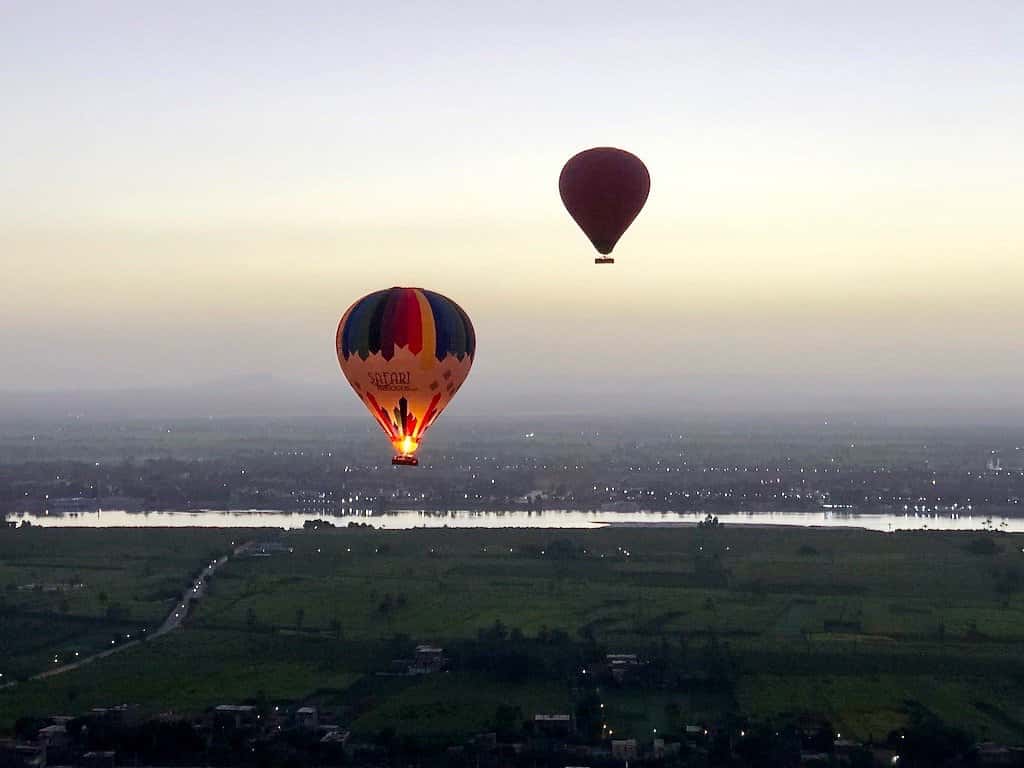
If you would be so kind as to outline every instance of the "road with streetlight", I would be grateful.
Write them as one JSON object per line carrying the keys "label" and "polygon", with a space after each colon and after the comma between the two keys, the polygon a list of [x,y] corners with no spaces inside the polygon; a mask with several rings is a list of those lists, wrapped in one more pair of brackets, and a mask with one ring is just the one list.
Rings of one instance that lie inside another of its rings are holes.
{"label": "road with streetlight", "polygon": [[44,679],[79,668],[98,659],[104,658],[138,645],[144,640],[151,640],[179,628],[188,616],[195,602],[199,600],[206,594],[209,579],[219,567],[223,566],[230,558],[227,554],[218,559],[211,561],[196,575],[192,578],[189,586],[177,601],[160,626],[154,632],[150,633],[143,629],[133,638],[132,634],[127,634],[123,643],[117,643],[111,639],[111,648],[73,662],[52,668],[33,676],[32,680]]}

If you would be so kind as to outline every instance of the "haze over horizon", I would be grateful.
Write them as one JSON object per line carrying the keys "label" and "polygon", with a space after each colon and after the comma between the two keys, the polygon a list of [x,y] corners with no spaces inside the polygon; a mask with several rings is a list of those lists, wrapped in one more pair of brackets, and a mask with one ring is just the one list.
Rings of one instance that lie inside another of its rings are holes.
{"label": "haze over horizon", "polygon": [[[0,412],[52,393],[178,392],[202,407],[336,408],[338,414],[361,413],[333,358],[332,340],[339,315],[363,293],[393,285],[422,285],[454,298],[474,319],[480,353],[468,381],[447,416],[525,411],[587,413],[614,406],[649,412],[824,409],[963,411],[1024,406],[1021,357],[1024,152],[1024,6],[1014,2],[782,3],[771,9],[738,3],[522,4],[511,10],[443,3],[420,9],[389,1],[358,8],[333,3],[183,4],[170,8],[113,2],[58,6],[16,1],[0,11],[0,80],[5,141],[0,153],[0,252],[5,288],[0,306]],[[649,204],[616,248],[614,267],[595,267],[590,245],[562,208],[555,185],[563,162],[577,150],[596,145],[622,146],[644,159],[653,174]]]}

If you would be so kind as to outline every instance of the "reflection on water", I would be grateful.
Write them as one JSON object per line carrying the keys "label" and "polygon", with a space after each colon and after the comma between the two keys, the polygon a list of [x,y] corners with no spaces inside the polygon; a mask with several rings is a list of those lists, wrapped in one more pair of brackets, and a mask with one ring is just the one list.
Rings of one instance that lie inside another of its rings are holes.
{"label": "reflection on water", "polygon": [[[608,525],[641,526],[694,525],[704,518],[704,513],[646,512],[592,512],[557,510],[540,512],[518,511],[466,511],[434,512],[422,510],[401,510],[379,515],[363,510],[351,510],[343,514],[324,517],[340,528],[351,522],[366,523],[380,528],[393,529],[428,527],[502,528],[507,527],[538,528],[594,528]],[[880,531],[913,530],[997,530],[1011,532],[1024,532],[1024,519],[954,514],[861,514],[849,512],[824,511],[815,513],[797,512],[742,512],[718,514],[719,521],[728,525],[769,525],[851,527]],[[28,519],[32,524],[55,527],[256,527],[301,528],[306,520],[316,517],[307,513],[269,510],[230,510],[128,512],[121,510],[101,510],[94,512],[60,515],[15,514],[7,518],[16,522]]]}

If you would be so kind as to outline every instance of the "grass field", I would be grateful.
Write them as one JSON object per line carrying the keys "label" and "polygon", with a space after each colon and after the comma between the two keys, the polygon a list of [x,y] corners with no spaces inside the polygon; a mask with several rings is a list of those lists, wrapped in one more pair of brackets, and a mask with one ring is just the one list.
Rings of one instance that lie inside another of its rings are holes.
{"label": "grass field", "polygon": [[[573,681],[534,665],[526,679],[510,683],[485,672],[466,670],[414,680],[376,677],[393,656],[419,641],[466,648],[497,621],[530,640],[561,629],[574,646],[648,655],[669,653],[682,678],[706,672],[711,642],[723,648],[731,671],[728,689],[708,692],[677,683],[665,687],[602,690],[607,716],[623,734],[670,730],[685,721],[738,717],[781,722],[804,713],[826,717],[851,737],[879,737],[904,724],[910,711],[924,709],[983,738],[1024,742],[1024,579],[1024,537],[970,534],[941,533],[883,534],[852,530],[759,529],[746,527],[713,530],[616,528],[587,531],[499,530],[326,530],[285,534],[293,553],[231,561],[215,576],[208,596],[184,631],[56,678],[0,691],[0,728],[16,717],[132,700],[153,711],[197,711],[213,704],[249,699],[316,700],[350,707],[353,732],[367,734],[386,728],[437,739],[488,727],[499,703],[518,704],[524,713],[571,707]],[[242,534],[209,530],[165,531],[18,531],[0,538],[0,582],[48,579],[49,563],[61,563],[61,572],[80,572],[141,619],[157,617],[167,606],[161,592]],[[53,618],[57,639],[64,620],[106,617],[94,594],[75,595],[64,614],[49,604],[59,597],[5,592],[8,606]],[[34,659],[35,650],[22,650],[16,659]],[[40,638],[40,654],[56,651]]]}
{"label": "grass field", "polygon": [[153,533],[137,529],[98,530],[81,528],[72,532],[38,528],[0,533],[0,672],[8,679],[21,678],[51,667],[55,656],[62,662],[109,647],[112,637],[122,637],[158,625],[204,563],[230,549],[230,542],[244,533],[193,529],[165,530]]}

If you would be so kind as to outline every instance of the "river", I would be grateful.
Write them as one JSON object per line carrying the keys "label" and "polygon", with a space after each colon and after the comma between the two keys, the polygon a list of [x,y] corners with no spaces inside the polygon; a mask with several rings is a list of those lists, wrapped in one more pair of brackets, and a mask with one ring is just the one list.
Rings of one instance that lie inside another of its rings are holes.
{"label": "river", "polygon": [[[665,526],[694,525],[704,518],[703,512],[594,512],[555,510],[539,512],[517,511],[467,511],[434,512],[422,510],[398,510],[382,514],[351,510],[341,515],[323,516],[339,528],[353,521],[385,529],[406,529],[420,527],[501,528],[594,528],[606,526]],[[874,514],[832,510],[816,512],[742,512],[718,514],[719,521],[727,525],[848,527],[887,532],[901,530],[997,530],[1009,532],[1024,532],[1024,518],[947,513]],[[304,522],[318,516],[308,513],[267,510],[225,510],[132,512],[106,509],[100,511],[58,515],[21,513],[8,516],[8,520],[17,523],[26,520],[35,525],[51,527],[270,527],[290,529],[302,528]]]}

